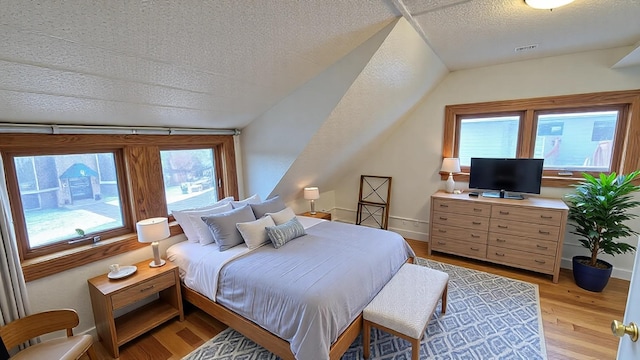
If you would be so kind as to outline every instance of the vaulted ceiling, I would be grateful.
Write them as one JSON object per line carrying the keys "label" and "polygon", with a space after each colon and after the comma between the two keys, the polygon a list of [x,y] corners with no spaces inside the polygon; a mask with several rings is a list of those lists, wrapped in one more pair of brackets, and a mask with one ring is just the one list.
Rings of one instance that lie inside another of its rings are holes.
{"label": "vaulted ceiling", "polygon": [[[521,0],[361,0],[339,1],[254,0],[118,1],[40,1],[0,0],[0,122],[216,128],[243,128],[397,18],[403,15],[451,71],[460,69],[589,50],[635,45],[636,49],[618,65],[638,65],[640,56],[640,0],[580,0],[552,11],[531,9]],[[515,52],[514,48],[535,45],[533,50]]]}

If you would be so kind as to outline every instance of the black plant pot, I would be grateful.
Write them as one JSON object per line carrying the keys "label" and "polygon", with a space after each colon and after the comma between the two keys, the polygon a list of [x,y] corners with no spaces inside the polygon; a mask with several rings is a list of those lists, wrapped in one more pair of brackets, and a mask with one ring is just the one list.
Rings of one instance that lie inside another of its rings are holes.
{"label": "black plant pot", "polygon": [[597,262],[606,266],[606,269],[592,267],[578,260],[583,260],[587,261],[591,258],[584,256],[574,256],[572,261],[573,265],[574,282],[580,287],[589,291],[596,292],[601,292],[606,286],[611,275],[613,266],[608,262],[598,259]]}

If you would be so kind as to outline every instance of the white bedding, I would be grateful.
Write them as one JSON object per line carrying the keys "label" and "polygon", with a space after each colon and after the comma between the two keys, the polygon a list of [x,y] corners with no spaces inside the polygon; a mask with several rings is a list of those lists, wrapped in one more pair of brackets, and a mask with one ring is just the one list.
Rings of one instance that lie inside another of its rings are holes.
{"label": "white bedding", "polygon": [[[215,243],[204,246],[196,242],[184,241],[173,245],[167,249],[167,259],[171,261],[179,267],[181,279],[186,286],[206,296],[213,301],[216,301],[218,278],[221,268],[230,261],[251,251],[244,243],[222,252],[220,251]],[[301,216],[296,216],[305,229],[327,220]]]}

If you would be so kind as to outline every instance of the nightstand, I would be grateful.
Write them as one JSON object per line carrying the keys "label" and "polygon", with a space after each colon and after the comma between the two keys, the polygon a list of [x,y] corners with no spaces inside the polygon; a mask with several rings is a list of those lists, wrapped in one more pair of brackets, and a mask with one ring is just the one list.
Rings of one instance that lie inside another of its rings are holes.
{"label": "nightstand", "polygon": [[[89,288],[97,332],[107,351],[115,358],[119,358],[119,347],[140,335],[177,316],[183,321],[184,315],[182,302],[178,267],[168,260],[164,266],[155,268],[149,267],[149,259],[136,264],[137,270],[134,274],[126,278],[114,280],[108,278],[107,273],[88,280]],[[143,306],[116,318],[114,316],[115,311],[150,297],[156,295],[157,299]]]}
{"label": "nightstand", "polygon": [[327,220],[331,221],[331,213],[321,212],[317,211],[316,214],[310,214],[310,212],[306,212],[298,215],[304,216]]}

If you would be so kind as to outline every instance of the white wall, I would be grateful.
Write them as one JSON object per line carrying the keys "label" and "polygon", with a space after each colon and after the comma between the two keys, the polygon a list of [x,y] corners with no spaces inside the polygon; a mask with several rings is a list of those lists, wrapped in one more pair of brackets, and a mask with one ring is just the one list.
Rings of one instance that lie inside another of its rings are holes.
{"label": "white wall", "polygon": [[[352,169],[349,173],[340,177],[340,182],[335,188],[336,209],[337,217],[351,222],[355,217],[354,200],[358,193],[359,176],[363,174],[393,176],[393,184],[389,226],[409,238],[426,241],[428,237],[429,197],[434,191],[445,187],[438,174],[441,163],[444,110],[445,105],[560,95],[631,89],[640,89],[640,67],[613,69],[609,68],[632,48],[626,47],[599,51],[587,52],[453,72],[448,75],[401,124],[382,146],[370,152],[368,159]],[[633,255],[625,255],[614,258],[602,257],[614,263],[614,277],[630,278]],[[569,234],[566,238],[562,259],[570,261],[573,254],[584,254],[585,249],[576,246],[577,241]],[[569,189],[543,189],[543,196],[560,197]],[[634,229],[640,230],[640,222],[633,222]],[[458,187],[468,186],[459,182]],[[570,267],[565,260],[563,267]]]}
{"label": "white wall", "polygon": [[[241,139],[241,151],[243,155],[244,192],[247,196],[256,193],[266,200],[291,166],[329,115],[394,27],[397,21],[395,20],[330,67],[285,98],[242,130]],[[295,198],[302,187],[310,185],[308,177],[295,180],[296,186],[290,186],[277,192],[283,199],[288,200]]]}

